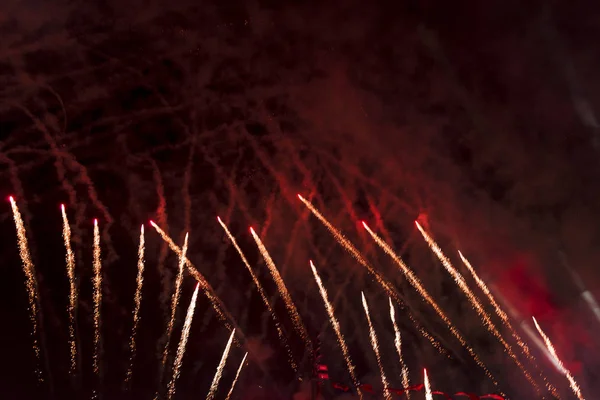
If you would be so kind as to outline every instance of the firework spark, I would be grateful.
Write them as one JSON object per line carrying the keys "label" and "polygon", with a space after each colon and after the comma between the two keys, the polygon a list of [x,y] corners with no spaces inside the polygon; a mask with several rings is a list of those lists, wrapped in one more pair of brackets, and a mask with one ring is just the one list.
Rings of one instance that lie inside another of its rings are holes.
{"label": "firework spark", "polygon": [[194,314],[197,296],[199,288],[199,283],[198,283],[193,294],[190,304],[188,308],[184,324],[180,341],[178,346],[177,353],[173,368],[173,375],[168,385],[168,400],[171,400],[175,392],[175,386],[176,382],[179,377],[182,364],[182,360],[184,355],[187,343]]}
{"label": "firework spark", "polygon": [[349,374],[360,398],[363,399],[362,391],[360,390],[360,386],[355,371],[355,367],[352,362],[346,342],[342,333],[341,332],[340,324],[335,316],[335,312],[333,306],[329,300],[327,292],[317,271],[311,259],[310,266],[317,284],[332,326],[334,330],[345,360]]}
{"label": "firework spark", "polygon": [[581,390],[571,373],[564,365],[562,361],[558,356],[554,347],[550,339],[544,332],[538,323],[534,316],[532,317],[535,325],[540,335],[543,339],[545,343],[548,350],[554,359],[559,368],[561,373],[564,374],[568,381],[572,390],[579,400],[584,400]]}
{"label": "firework spark", "polygon": [[223,353],[220,362],[216,371],[208,394],[205,400],[211,400],[213,399],[218,387],[218,384],[222,376],[222,373],[228,357],[235,334],[235,328],[231,334],[227,344]]}
{"label": "firework spark", "polygon": [[94,231],[93,254],[93,263],[94,277],[93,281],[94,291],[93,297],[94,307],[94,344],[93,367],[94,372],[99,375],[100,356],[101,336],[100,326],[102,293],[101,257],[100,244],[100,236],[97,219],[94,219]]}
{"label": "firework spark", "polygon": [[167,361],[169,350],[169,346],[175,321],[177,308],[181,293],[181,287],[183,279],[183,274],[188,244],[188,233],[186,233],[184,241],[183,249],[179,255],[179,265],[175,285],[175,290],[172,296],[171,303],[171,311],[170,318],[168,322],[165,337],[165,345],[162,358],[162,368],[164,369]]}
{"label": "firework spark", "polygon": [[[393,289],[392,285],[385,280],[367,261],[350,241],[337,229],[310,203],[299,194],[298,197],[306,206],[321,222],[329,231],[333,235],[335,239],[354,259],[371,273],[389,296],[393,298],[397,303],[402,304],[402,300],[397,292]],[[409,311],[408,316],[418,329],[422,336],[426,338],[441,354],[448,355],[447,353],[440,343],[420,325],[418,322]]]}
{"label": "firework spark", "polygon": [[141,225],[138,253],[138,260],[137,267],[138,271],[136,281],[136,289],[134,297],[133,324],[130,340],[130,362],[125,381],[130,383],[132,375],[134,359],[136,354],[136,335],[140,317],[139,313],[141,305],[143,280],[143,275],[145,264],[144,255],[145,249],[144,226]]}
{"label": "firework spark", "polygon": [[475,352],[472,347],[468,345],[465,339],[444,312],[429,294],[420,281],[413,272],[395,252],[391,248],[390,246],[371,230],[365,222],[362,222],[363,226],[376,242],[392,259],[400,268],[403,273],[407,278],[409,282],[417,291],[430,305],[434,309],[438,315],[445,323],[450,331],[467,351],[476,362],[484,371],[489,378],[497,385],[498,385],[491,373]]}
{"label": "firework spark", "polygon": [[37,363],[36,368],[36,375],[39,381],[43,382],[43,376],[41,372],[41,358],[40,347],[38,343],[38,326],[37,322],[38,318],[38,298],[37,283],[35,269],[30,252],[25,227],[19,209],[13,197],[9,197],[11,205],[17,233],[19,252],[23,267],[26,279],[26,286],[28,294],[30,316],[30,320],[32,324],[32,345],[35,355]]}
{"label": "firework spark", "polygon": [[[390,313],[390,317],[393,324],[395,335],[395,341],[394,341],[397,353],[398,353],[401,368],[402,380],[402,384],[405,388],[409,386],[409,372],[406,364],[403,357],[402,352],[402,348],[401,333],[398,326],[395,316],[395,308],[391,298],[389,298]],[[410,394],[406,391],[407,399],[410,399]]]}
{"label": "firework spark", "polygon": [[77,295],[77,290],[75,278],[75,259],[71,244],[71,231],[64,204],[61,205],[63,225],[63,238],[66,251],[66,261],[67,273],[69,281],[69,303],[68,307],[69,323],[69,336],[70,358],[70,367],[69,371],[71,375],[75,374],[77,366],[77,350],[75,326],[76,324]]}
{"label": "firework spark", "polygon": [[433,400],[433,396],[431,388],[430,383],[426,369],[424,369],[424,380],[425,392],[426,400]]}
{"label": "firework spark", "polygon": [[217,216],[217,220],[224,230],[234,247],[237,251],[241,258],[243,263],[249,272],[258,290],[262,300],[270,314],[275,324],[279,338],[286,350],[291,367],[296,373],[297,369],[297,365],[293,357],[293,354],[276,315],[270,304],[265,292],[256,274],[251,267],[239,245],[227,227],[221,219]]}
{"label": "firework spark", "polygon": [[268,251],[252,227],[250,231],[256,243],[277,286],[279,292],[285,304],[289,314],[293,322],[294,327],[300,336],[304,341],[307,349],[312,353],[312,345],[307,331],[304,325],[296,307],[283,280]]}
{"label": "firework spark", "polygon": [[382,382],[383,386],[384,395],[385,399],[390,400],[392,399],[391,393],[388,390],[389,385],[383,366],[381,359],[379,346],[375,330],[372,323],[367,302],[363,292],[361,291],[362,302],[365,313],[368,323],[370,335],[370,339],[373,350],[376,356],[377,361],[380,372]]}
{"label": "firework spark", "polygon": [[230,389],[225,400],[229,400],[233,392],[235,385],[236,384],[240,374],[245,364],[246,356],[247,358],[248,353],[246,352],[238,369],[235,376]]}
{"label": "firework spark", "polygon": [[453,278],[458,287],[462,290],[469,300],[472,306],[481,318],[483,324],[492,335],[495,336],[505,349],[506,352],[519,368],[533,387],[539,393],[540,389],[530,374],[516,356],[511,346],[503,337],[483,307],[480,301],[471,290],[464,278],[444,254],[439,246],[433,239],[420,225],[417,221],[414,222],[431,249],[438,258],[447,271]]}
{"label": "firework spark", "polygon": [[[529,360],[535,365],[535,358],[531,353],[528,346],[513,327],[508,316],[498,303],[484,281],[478,275],[471,264],[462,253],[458,251],[460,257],[463,263],[467,268],[476,282],[478,286],[487,297],[494,309],[496,314],[502,321],[504,325],[511,333],[518,345]],[[540,371],[540,375],[544,381],[548,389],[558,398],[558,391],[547,379]]]}

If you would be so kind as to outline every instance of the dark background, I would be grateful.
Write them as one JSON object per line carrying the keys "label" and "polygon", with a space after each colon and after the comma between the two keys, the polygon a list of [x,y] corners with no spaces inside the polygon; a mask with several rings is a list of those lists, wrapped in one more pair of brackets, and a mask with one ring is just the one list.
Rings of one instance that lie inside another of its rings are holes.
{"label": "dark background", "polygon": [[[178,260],[147,224],[152,218],[180,244],[186,231],[190,232],[189,257],[212,285],[245,333],[252,354],[235,393],[240,398],[307,398],[307,385],[296,385],[272,323],[249,276],[216,220],[218,214],[230,225],[271,298],[299,359],[303,349],[247,228],[253,225],[270,251],[314,340],[319,333],[332,380],[349,384],[345,366],[307,263],[313,258],[333,299],[361,381],[379,385],[378,373],[358,292],[366,291],[391,385],[401,386],[385,294],[294,197],[302,192],[345,232],[405,297],[406,310],[398,310],[406,358],[414,383],[421,382],[420,370],[427,366],[435,389],[447,391],[498,392],[359,225],[363,219],[390,239],[499,380],[501,389],[514,398],[536,398],[526,380],[489,333],[415,230],[413,220],[420,218],[460,269],[457,248],[471,260],[501,300],[510,304],[528,324],[532,315],[537,317],[589,399],[598,391],[599,322],[580,297],[583,289],[598,295],[598,192],[600,136],[597,119],[600,60],[596,44],[600,31],[598,6],[589,2],[437,1],[369,2],[253,1],[202,2],[188,1],[4,1],[0,8],[0,195],[14,195],[26,222],[40,290],[48,383],[37,386],[25,287],[8,200],[0,213],[2,275],[0,279],[0,394],[6,398],[87,398],[98,387],[105,398],[151,398],[158,387],[158,364]],[[206,394],[229,334],[204,296],[200,295],[176,398],[193,398]],[[68,377],[68,291],[59,204],[66,204],[73,232],[79,290],[78,329],[81,370],[74,382]],[[102,385],[92,375],[92,218],[99,218],[103,239]],[[139,226],[146,223],[147,261],[133,383],[129,393],[121,389],[128,363]],[[186,277],[172,347],[174,353],[195,282]],[[408,309],[448,350],[452,360],[441,355],[423,338],[408,317]],[[536,349],[537,362],[566,398],[571,395],[566,382]],[[245,350],[234,348],[218,396],[223,399]],[[573,280],[573,271],[581,277],[584,289]]]}

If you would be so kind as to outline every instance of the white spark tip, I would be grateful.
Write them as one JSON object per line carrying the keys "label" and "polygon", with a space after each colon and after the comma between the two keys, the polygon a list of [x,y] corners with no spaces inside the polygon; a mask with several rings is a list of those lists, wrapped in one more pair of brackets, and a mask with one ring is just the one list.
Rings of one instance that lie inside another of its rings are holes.
{"label": "white spark tip", "polygon": [[365,229],[368,229],[368,227],[365,221],[361,221],[362,224]]}
{"label": "white spark tip", "polygon": [[222,223],[222,221],[220,217],[221,216],[217,216],[217,219],[219,223]]}
{"label": "white spark tip", "polygon": [[62,212],[65,212],[65,205],[63,204],[60,205]]}
{"label": "white spark tip", "polygon": [[94,225],[97,226],[98,225],[98,221],[96,217],[94,220]]}
{"label": "white spark tip", "polygon": [[8,198],[11,203],[14,202],[14,199],[12,195],[8,197]]}
{"label": "white spark tip", "polygon": [[255,234],[255,232],[253,228],[254,227],[250,227],[249,229],[252,234]]}

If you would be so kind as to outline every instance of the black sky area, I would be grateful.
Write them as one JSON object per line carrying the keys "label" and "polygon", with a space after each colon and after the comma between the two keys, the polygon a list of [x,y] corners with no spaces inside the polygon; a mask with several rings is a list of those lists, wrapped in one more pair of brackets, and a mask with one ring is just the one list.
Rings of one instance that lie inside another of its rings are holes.
{"label": "black sky area", "polygon": [[[423,383],[422,369],[427,367],[434,391],[506,394],[507,398],[550,398],[542,377],[554,384],[563,399],[575,398],[568,383],[533,340],[535,315],[588,399],[600,392],[600,320],[586,299],[600,297],[600,185],[600,52],[600,6],[590,1],[404,1],[400,2],[239,0],[198,2],[189,0],[65,1],[3,0],[0,4],[0,199],[0,269],[0,399],[89,399],[95,391],[100,399],[153,399],[168,383],[185,316],[196,282],[188,273],[184,277],[167,367],[161,382],[160,361],[179,260],[148,222],[155,221],[180,247],[189,231],[188,257],[218,296],[238,334],[215,398],[224,400],[246,350],[249,357],[231,399],[350,399],[359,397],[333,389],[330,382],[352,383],[309,265],[313,259],[333,302],[360,381],[380,389],[381,380],[359,294],[365,292],[381,348],[383,367],[393,388],[403,386],[386,293],[368,271],[349,255],[296,197],[300,192],[346,235],[396,291],[403,304],[395,304],[404,356],[413,384]],[[204,293],[200,292],[174,399],[205,397],[230,333]],[[315,395],[312,365],[265,262],[248,230],[252,225],[271,254],[314,344],[318,338],[330,378]],[[429,231],[475,292],[501,333],[541,388],[538,393],[488,330],[415,227],[416,219]],[[38,383],[24,271],[20,260],[9,196],[14,196],[25,221],[39,292],[38,334],[44,383]],[[408,264],[497,380],[496,386],[361,225],[365,220]],[[62,235],[61,203],[67,208],[76,263],[78,372],[69,376],[69,288]],[[93,285],[92,251],[93,218],[98,218],[102,244],[101,377],[93,374]],[[132,385],[123,385],[129,363],[139,230],[145,224],[146,261]],[[262,284],[301,370],[294,375],[274,324],[244,264],[216,219],[225,221]],[[507,312],[517,333],[527,342],[536,361],[527,359],[459,257],[458,250],[467,256]],[[441,354],[421,333],[426,332],[444,349]]]}

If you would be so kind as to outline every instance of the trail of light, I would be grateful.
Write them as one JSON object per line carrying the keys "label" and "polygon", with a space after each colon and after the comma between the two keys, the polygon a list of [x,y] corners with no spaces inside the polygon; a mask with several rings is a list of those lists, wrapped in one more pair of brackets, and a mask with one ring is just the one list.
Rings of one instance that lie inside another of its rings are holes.
{"label": "trail of light", "polygon": [[144,227],[142,224],[140,235],[138,253],[138,260],[137,267],[138,271],[136,281],[136,289],[134,297],[133,324],[130,340],[130,362],[126,377],[125,382],[130,382],[132,375],[133,365],[136,353],[136,338],[137,328],[139,324],[140,317],[139,313],[141,305],[143,280],[143,275],[145,264],[144,256],[145,248]]}
{"label": "trail of light", "polygon": [[162,364],[163,369],[166,364],[169,351],[169,346],[175,321],[177,308],[181,293],[181,287],[183,279],[183,274],[188,244],[188,233],[186,233],[184,241],[183,249],[179,255],[179,260],[178,273],[176,279],[174,292],[171,299],[171,312],[165,335],[165,346],[163,351]]}
{"label": "trail of light", "polygon": [[431,388],[430,383],[426,369],[424,369],[424,378],[425,394],[426,400],[433,400],[433,396]]}
{"label": "trail of light", "polygon": [[473,348],[467,344],[466,340],[439,306],[423,286],[421,282],[418,278],[399,256],[395,254],[391,247],[369,228],[367,224],[363,221],[363,226],[376,242],[392,259],[399,267],[410,283],[417,291],[430,305],[434,309],[438,315],[447,326],[450,331],[453,335],[469,353],[475,361],[484,371],[489,378],[498,386],[497,382],[483,362],[475,352]]}
{"label": "trail of light", "polygon": [[216,371],[208,394],[205,400],[211,400],[213,399],[218,387],[218,384],[222,376],[222,373],[226,363],[231,347],[235,333],[235,328],[231,333],[230,337],[221,358],[220,362]]}
{"label": "trail of light", "polygon": [[[402,383],[403,387],[405,388],[409,387],[409,372],[406,364],[403,357],[402,352],[402,348],[401,333],[398,326],[395,316],[395,309],[391,297],[389,299],[390,313],[390,317],[393,324],[394,329],[395,333],[395,339],[394,343],[399,357],[400,367],[401,365]],[[406,392],[407,399],[410,399],[410,392]]]}
{"label": "trail of light", "polygon": [[69,303],[68,307],[69,323],[69,336],[70,358],[70,367],[69,371],[71,375],[75,374],[77,366],[77,349],[75,331],[76,320],[77,298],[78,297],[75,279],[75,259],[71,244],[71,231],[64,204],[61,205],[63,225],[63,238],[66,251],[66,261],[67,273],[69,281]]}
{"label": "trail of light", "polygon": [[293,354],[276,315],[270,304],[265,292],[256,274],[252,269],[243,252],[234,237],[221,219],[217,217],[219,223],[223,229],[240,256],[244,265],[249,272],[258,290],[262,300],[270,314],[275,324],[279,338],[286,350],[288,356],[288,360],[293,370],[297,373],[297,365],[293,357]]}
{"label": "trail of light", "polygon": [[327,292],[316,269],[311,259],[310,265],[317,284],[332,326],[334,330],[345,360],[349,374],[360,398],[363,399],[362,391],[360,389],[360,385],[355,373],[355,367],[352,362],[346,342],[342,333],[341,332],[340,324],[335,316],[335,312],[333,306],[329,300]]}
{"label": "trail of light", "polygon": [[558,356],[554,347],[550,339],[544,332],[538,323],[534,316],[532,317],[535,325],[540,335],[543,339],[549,352],[555,360],[562,374],[564,374],[568,381],[572,390],[579,400],[584,400],[581,390],[571,373],[564,365],[562,361]]}
{"label": "trail of light", "polygon": [[23,267],[26,279],[26,286],[28,294],[30,316],[30,320],[32,324],[32,345],[35,355],[37,363],[36,368],[36,375],[40,383],[44,381],[41,369],[41,355],[37,337],[38,333],[38,327],[37,323],[38,315],[38,302],[37,281],[35,275],[35,268],[30,253],[25,227],[18,207],[12,195],[9,199],[11,204],[18,240],[19,252]]}
{"label": "trail of light", "polygon": [[[513,337],[527,358],[537,367],[535,358],[531,353],[529,348],[511,324],[508,316],[498,303],[484,281],[478,275],[471,264],[462,253],[458,251],[460,258],[469,271],[479,287],[489,300],[499,318],[503,321],[505,327],[509,329]],[[547,380],[547,379],[540,370],[540,375],[549,391],[553,393],[557,398],[559,394],[556,388]]]}
{"label": "trail of light", "polygon": [[93,367],[94,372],[99,375],[100,356],[101,334],[100,330],[101,312],[102,291],[101,287],[102,283],[101,266],[100,236],[97,219],[94,219],[94,230],[93,263],[94,276],[93,280],[94,286],[93,300],[94,304],[94,344]]}
{"label": "trail of light", "polygon": [[[213,307],[218,316],[223,320],[229,329],[233,329],[227,321],[228,319],[233,321],[233,319],[225,310],[219,298],[214,294],[214,290],[206,279],[186,257],[184,258],[188,271],[200,285],[204,293],[208,298],[210,300]],[[150,223],[161,237],[175,253],[181,256],[182,251],[166,233],[157,225],[152,220]]]}
{"label": "trail of light", "polygon": [[256,243],[277,286],[279,293],[284,301],[289,314],[293,322],[293,326],[305,343],[307,351],[309,351],[312,355],[312,345],[307,331],[289,293],[289,292],[277,268],[268,251],[258,236],[252,228],[249,229]]}
{"label": "trail of light", "polygon": [[483,324],[490,333],[495,336],[505,349],[509,356],[519,368],[529,382],[539,394],[540,388],[526,369],[516,356],[511,346],[502,336],[479,300],[468,286],[464,278],[452,264],[448,258],[444,254],[439,246],[433,239],[420,225],[417,221],[415,223],[430,248],[438,258],[447,271],[453,278],[458,287],[462,290],[469,300],[472,306],[481,318]]}
{"label": "trail of light", "polygon": [[173,375],[168,385],[168,399],[171,400],[176,390],[175,386],[176,382],[179,377],[183,358],[188,340],[195,309],[199,287],[199,283],[198,283],[193,294],[190,304],[188,308],[182,332],[177,351],[177,353],[173,368]]}
{"label": "trail of light", "polygon": [[233,392],[235,386],[238,380],[240,374],[245,364],[246,356],[247,358],[248,353],[246,352],[238,369],[236,373],[236,375],[233,381],[230,389],[225,400],[229,400]]}
{"label": "trail of light", "polygon": [[388,391],[389,385],[383,366],[381,359],[379,346],[375,330],[372,323],[367,302],[363,292],[361,291],[362,302],[365,313],[368,323],[370,335],[370,339],[373,350],[376,356],[377,361],[380,372],[382,384],[383,386],[384,398],[388,400],[392,399],[391,393]]}
{"label": "trail of light", "polygon": [[[333,235],[336,240],[355,260],[369,271],[390,297],[400,304],[402,304],[402,300],[397,293],[392,287],[367,261],[350,241],[337,229],[310,203],[299,194],[298,197],[306,206],[321,222],[329,231]],[[424,329],[418,323],[409,312],[409,317],[413,323],[417,326],[420,333],[442,354],[448,354],[438,341]]]}

